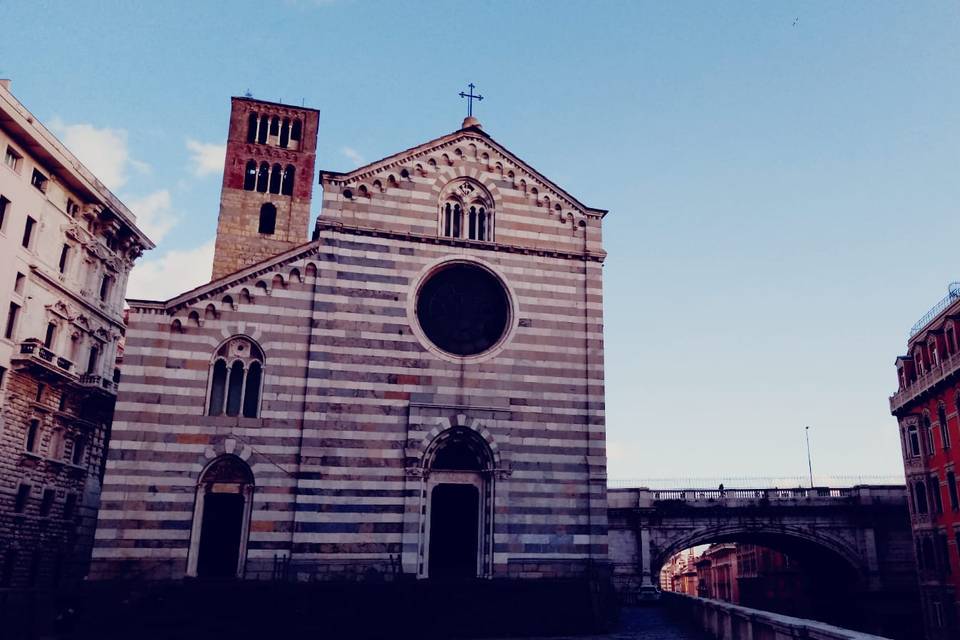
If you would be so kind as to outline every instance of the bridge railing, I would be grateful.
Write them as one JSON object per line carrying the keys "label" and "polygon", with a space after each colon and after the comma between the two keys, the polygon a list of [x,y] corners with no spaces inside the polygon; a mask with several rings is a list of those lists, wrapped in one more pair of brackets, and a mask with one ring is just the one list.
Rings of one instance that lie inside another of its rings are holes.
{"label": "bridge railing", "polygon": [[653,500],[682,500],[757,499],[791,499],[812,497],[827,498],[846,498],[854,494],[853,488],[838,488],[816,487],[814,488],[799,488],[781,489],[777,488],[747,489],[684,489],[652,490]]}
{"label": "bridge railing", "polygon": [[660,600],[666,608],[687,621],[692,621],[711,637],[719,639],[740,638],[801,638],[820,640],[888,640],[883,637],[818,622],[744,607],[724,602],[664,591]]}
{"label": "bridge railing", "polygon": [[698,488],[652,489],[644,487],[613,489],[608,490],[608,503],[613,508],[651,507],[658,503],[679,502],[683,503],[718,504],[729,506],[757,503],[795,503],[799,501],[808,502],[845,504],[851,501],[867,504],[881,502],[891,504],[906,501],[906,489],[904,485],[858,485],[851,487],[830,487],[756,488],[708,489]]}

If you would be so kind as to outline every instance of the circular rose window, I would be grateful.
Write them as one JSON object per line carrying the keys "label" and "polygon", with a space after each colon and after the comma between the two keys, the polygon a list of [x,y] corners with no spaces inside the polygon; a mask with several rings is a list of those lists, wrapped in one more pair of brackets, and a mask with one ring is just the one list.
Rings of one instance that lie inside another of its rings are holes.
{"label": "circular rose window", "polygon": [[495,275],[486,269],[469,263],[455,262],[441,268],[430,275],[419,290],[416,303],[416,315],[425,336],[442,351],[459,356],[473,356],[487,351],[498,343],[506,331],[510,315],[510,304],[505,287]]}

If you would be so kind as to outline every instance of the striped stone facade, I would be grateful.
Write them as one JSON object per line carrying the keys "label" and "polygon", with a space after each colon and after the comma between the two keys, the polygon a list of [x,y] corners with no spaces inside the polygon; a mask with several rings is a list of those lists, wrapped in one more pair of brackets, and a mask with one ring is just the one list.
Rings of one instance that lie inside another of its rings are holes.
{"label": "striped stone facade", "polygon": [[[605,211],[586,207],[531,169],[468,120],[462,130],[345,174],[320,172],[324,201],[314,240],[164,302],[131,301],[123,372],[99,515],[92,577],[177,578],[197,572],[206,501],[218,491],[241,493],[244,506],[237,574],[251,579],[276,576],[279,562],[297,579],[406,574],[429,577],[432,489],[444,482],[473,484],[479,492],[477,576],[529,578],[578,575],[608,559],[604,424],[601,221]],[[462,357],[440,350],[426,337],[417,317],[416,298],[422,282],[452,262],[476,264],[504,284],[510,305],[505,336],[482,354]],[[208,415],[216,399],[214,365],[225,345],[240,335],[262,350],[262,389],[258,403],[248,383],[245,393],[256,416]],[[486,197],[488,240],[444,237],[442,198],[453,185],[468,197]],[[434,466],[447,442],[466,441],[482,462],[475,473]],[[210,480],[206,474],[225,460],[249,469],[253,480]]]}

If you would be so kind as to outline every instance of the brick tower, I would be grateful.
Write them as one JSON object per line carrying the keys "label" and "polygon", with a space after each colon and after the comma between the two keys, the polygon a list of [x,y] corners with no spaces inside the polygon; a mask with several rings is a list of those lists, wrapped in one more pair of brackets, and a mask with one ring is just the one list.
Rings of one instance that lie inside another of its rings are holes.
{"label": "brick tower", "polygon": [[213,279],[218,278],[275,255],[307,241],[316,151],[319,111],[242,97],[233,97],[232,101],[213,266]]}

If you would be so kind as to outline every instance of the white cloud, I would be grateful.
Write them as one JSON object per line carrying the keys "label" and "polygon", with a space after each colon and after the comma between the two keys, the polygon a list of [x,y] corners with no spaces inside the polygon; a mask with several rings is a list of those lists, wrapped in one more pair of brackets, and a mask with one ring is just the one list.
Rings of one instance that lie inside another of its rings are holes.
{"label": "white cloud", "polygon": [[358,151],[353,148],[349,147],[343,147],[341,150],[344,156],[359,166],[366,164],[366,163],[363,157]]}
{"label": "white cloud", "polygon": [[138,225],[154,243],[159,243],[166,235],[179,221],[179,217],[172,209],[170,192],[164,189],[149,194],[141,198],[127,200],[127,205],[136,216]]}
{"label": "white cloud", "polygon": [[128,178],[128,172],[131,168],[142,173],[149,172],[150,166],[132,158],[129,151],[127,131],[122,129],[98,128],[90,124],[68,124],[58,117],[54,117],[49,125],[71,152],[100,180],[111,190],[116,191],[124,186]]}
{"label": "white cloud", "polygon": [[201,177],[222,172],[224,164],[226,146],[223,144],[202,143],[192,139],[187,139],[186,145],[191,154],[191,161],[193,165],[193,172],[195,176]]}
{"label": "white cloud", "polygon": [[210,281],[211,277],[214,248],[214,240],[212,239],[197,247],[183,250],[171,250],[160,256],[152,259],[148,257],[136,265],[131,273],[127,291],[127,298],[155,300],[165,300]]}

